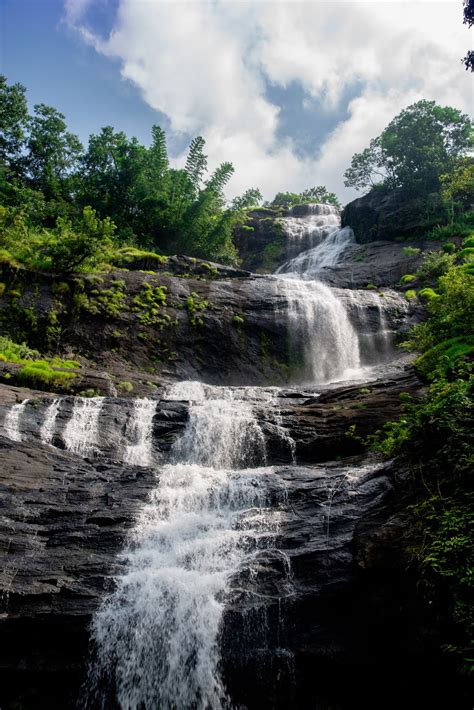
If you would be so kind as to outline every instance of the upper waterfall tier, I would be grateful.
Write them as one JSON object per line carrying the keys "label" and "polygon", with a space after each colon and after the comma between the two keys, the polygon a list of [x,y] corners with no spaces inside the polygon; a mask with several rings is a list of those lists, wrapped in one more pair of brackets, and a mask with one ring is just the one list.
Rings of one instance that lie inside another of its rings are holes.
{"label": "upper waterfall tier", "polygon": [[288,261],[292,259],[303,252],[318,246],[333,232],[340,227],[340,214],[338,209],[332,205],[318,204],[309,204],[305,205],[297,205],[292,208],[290,215],[280,219],[286,236],[286,252]]}
{"label": "upper waterfall tier", "polygon": [[294,206],[290,216],[282,218],[281,222],[286,238],[286,248],[287,260],[277,269],[276,273],[309,280],[318,279],[322,270],[326,267],[333,267],[341,260],[347,247],[355,242],[354,235],[350,227],[340,228],[340,214],[338,209],[332,205],[316,204]]}

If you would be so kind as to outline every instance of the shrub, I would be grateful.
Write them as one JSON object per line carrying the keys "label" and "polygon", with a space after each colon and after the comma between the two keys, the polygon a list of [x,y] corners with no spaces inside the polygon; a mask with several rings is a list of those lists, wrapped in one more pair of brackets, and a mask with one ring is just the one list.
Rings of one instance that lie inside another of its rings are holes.
{"label": "shrub", "polygon": [[443,251],[447,253],[452,253],[456,250],[456,246],[455,243],[451,242],[445,242],[442,246]]}
{"label": "shrub", "polygon": [[462,249],[459,253],[459,258],[462,259],[467,262],[470,262],[474,260],[474,246],[472,247],[466,247]]}
{"label": "shrub", "polygon": [[460,361],[465,359],[474,355],[474,335],[462,336],[446,340],[431,348],[426,352],[417,358],[415,362],[415,368],[418,374],[425,380],[432,381],[437,378],[451,376],[459,366]]}
{"label": "shrub", "polygon": [[453,266],[455,258],[453,254],[444,253],[440,250],[435,252],[428,252],[428,253],[424,261],[417,271],[417,276],[420,278],[438,278],[444,274]]}

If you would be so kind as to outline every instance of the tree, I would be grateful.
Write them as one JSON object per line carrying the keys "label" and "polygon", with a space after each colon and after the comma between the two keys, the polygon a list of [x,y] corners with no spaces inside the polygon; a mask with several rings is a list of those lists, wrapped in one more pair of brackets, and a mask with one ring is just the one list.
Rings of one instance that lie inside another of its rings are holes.
{"label": "tree", "polygon": [[43,104],[39,104],[34,106],[34,115],[31,121],[30,133],[27,143],[27,154],[25,160],[29,182],[32,188],[42,192],[47,200],[66,199],[71,197],[70,191],[71,183],[70,178],[77,165],[83,149],[77,136],[68,132],[64,115],[52,107]]}
{"label": "tree", "polygon": [[314,203],[331,204],[340,207],[340,203],[335,193],[329,192],[325,186],[321,185],[309,188],[300,193],[282,192],[277,193],[274,199],[269,205],[272,207],[282,207],[286,210],[293,205]]}
{"label": "tree", "polygon": [[[474,204],[474,159],[470,157],[466,157],[459,160],[452,172],[444,175],[440,177],[442,197],[450,206],[459,205],[464,209],[468,209]],[[451,209],[452,214],[455,209]]]}
{"label": "tree", "polygon": [[[474,24],[474,0],[464,0],[463,5],[464,5],[463,16],[463,23],[467,25],[470,29]],[[467,70],[474,71],[474,51],[470,50],[466,55],[462,61],[463,61]]]}
{"label": "tree", "polygon": [[243,195],[235,197],[232,202],[232,209],[237,210],[243,210],[252,208],[260,206],[263,200],[262,194],[258,188],[250,188],[243,193]]}
{"label": "tree", "polygon": [[6,77],[0,74],[0,167],[8,178],[21,176],[21,155],[28,129],[29,119],[26,98],[26,88],[18,83],[8,86]]}
{"label": "tree", "polygon": [[345,185],[357,189],[367,189],[379,183],[391,188],[400,187],[421,194],[439,191],[441,175],[451,171],[459,158],[466,154],[471,144],[472,124],[468,116],[455,108],[438,106],[434,101],[421,100],[405,109],[393,119],[378,138],[372,140],[369,147],[362,152],[353,156],[350,167],[345,173]]}
{"label": "tree", "polygon": [[342,207],[335,193],[329,192],[325,186],[320,185],[304,190],[300,195],[300,197],[304,203],[310,202],[324,204],[331,204],[339,208]]}

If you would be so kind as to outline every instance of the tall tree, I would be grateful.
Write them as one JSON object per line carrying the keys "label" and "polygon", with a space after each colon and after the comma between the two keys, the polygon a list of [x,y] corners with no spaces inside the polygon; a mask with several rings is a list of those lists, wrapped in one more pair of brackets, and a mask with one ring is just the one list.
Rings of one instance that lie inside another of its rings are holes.
{"label": "tall tree", "polygon": [[70,191],[71,185],[70,178],[73,172],[77,167],[83,148],[77,136],[68,132],[64,115],[52,107],[43,104],[39,104],[34,107],[34,115],[31,121],[31,126],[27,146],[26,163],[30,185],[36,190],[41,191],[47,200],[64,199],[70,197]]}
{"label": "tall tree", "polygon": [[25,87],[18,83],[8,86],[6,76],[0,75],[0,167],[7,178],[20,177],[22,164],[21,157],[27,133],[29,121]]}
{"label": "tall tree", "polygon": [[404,110],[394,118],[378,138],[372,140],[369,147],[362,152],[353,156],[350,168],[345,173],[345,186],[366,189],[378,183],[393,187],[404,187],[416,193],[425,193],[438,191],[440,187],[440,176],[450,171],[455,165],[457,160],[468,152],[472,139],[472,123],[468,116],[457,109],[450,107],[441,107],[433,101],[421,100]]}

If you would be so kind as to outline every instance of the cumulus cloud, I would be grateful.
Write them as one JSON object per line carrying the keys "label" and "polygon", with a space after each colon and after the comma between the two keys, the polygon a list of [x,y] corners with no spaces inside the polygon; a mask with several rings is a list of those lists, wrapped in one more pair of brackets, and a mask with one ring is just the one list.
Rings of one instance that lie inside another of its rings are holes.
{"label": "cumulus cloud", "polygon": [[[234,0],[139,0],[119,0],[112,30],[107,37],[98,37],[85,21],[90,0],[66,0],[66,18],[98,52],[120,62],[122,78],[132,81],[140,90],[147,104],[168,116],[173,132],[205,136],[211,164],[231,159],[237,170],[230,189],[235,193],[255,184],[270,198],[278,190],[298,190],[321,182],[344,198],[353,196],[343,185],[343,173],[353,154],[366,146],[402,108],[423,97],[469,111],[472,101],[470,79],[459,61],[468,42],[458,1],[440,2],[405,0],[398,2],[346,0],[302,2],[295,0],[255,0],[251,3]],[[279,128],[280,107],[268,99],[268,86],[290,87],[296,83],[301,87],[309,104],[337,116],[333,129],[316,149],[309,147],[305,156],[295,150],[290,128],[282,140]],[[344,104],[348,92],[351,100]]]}

